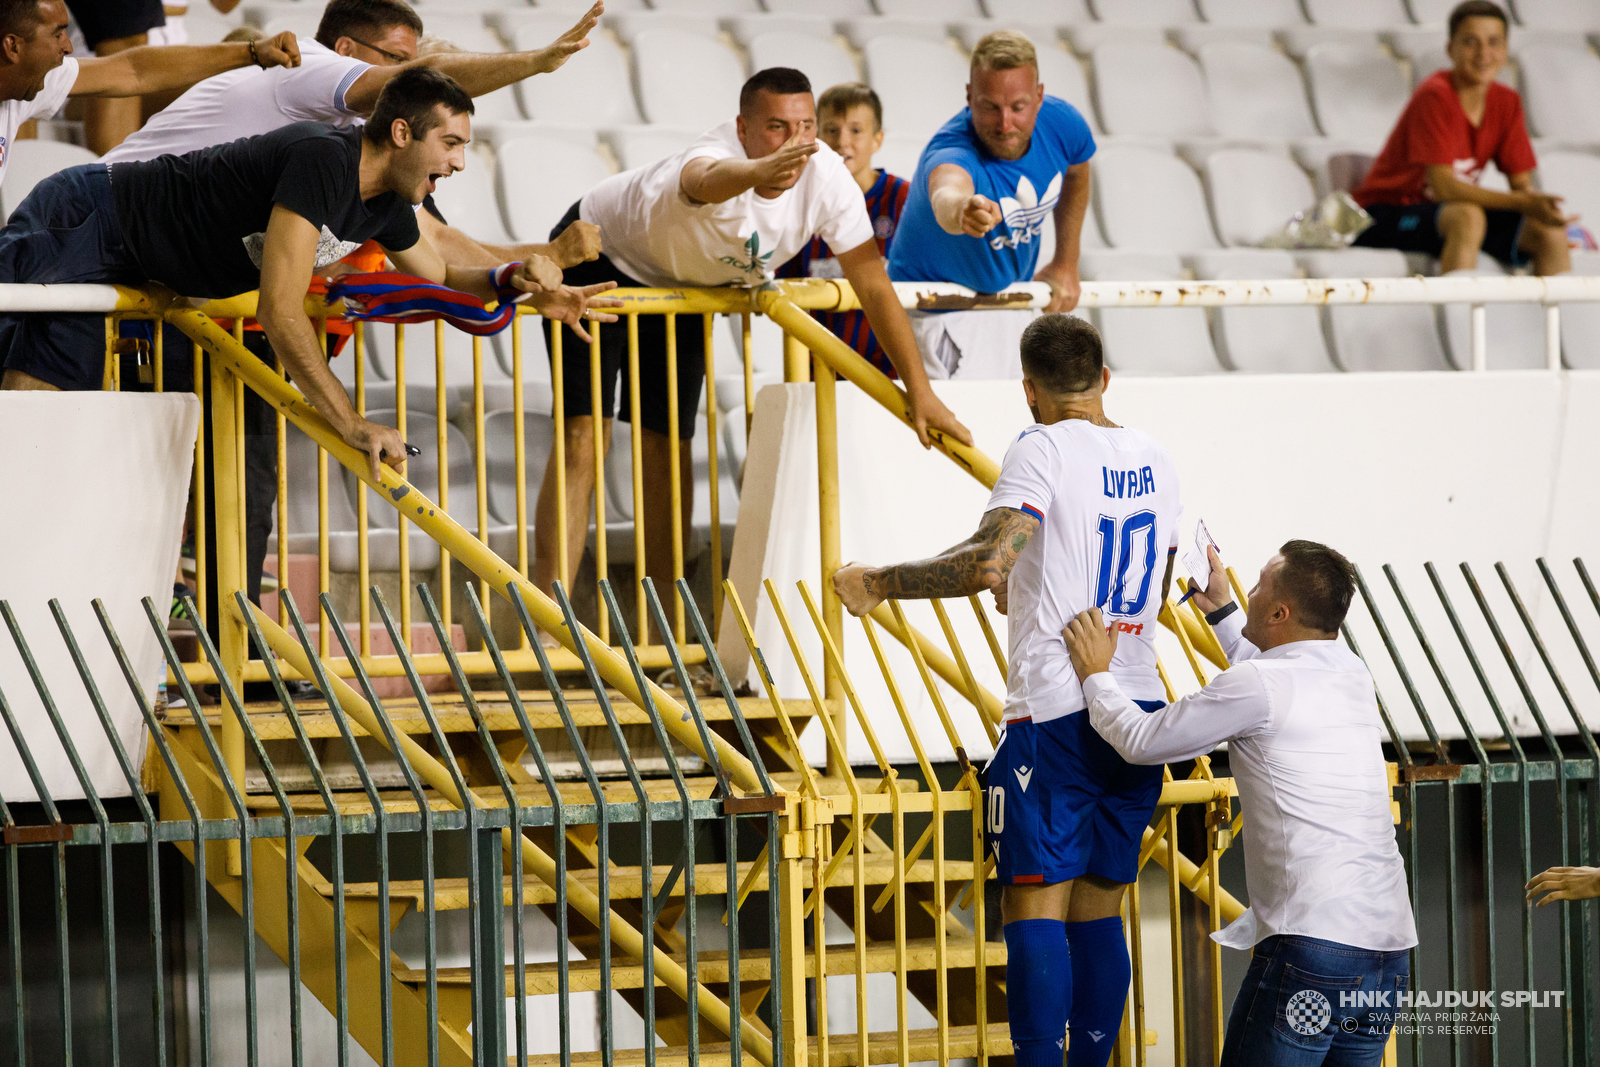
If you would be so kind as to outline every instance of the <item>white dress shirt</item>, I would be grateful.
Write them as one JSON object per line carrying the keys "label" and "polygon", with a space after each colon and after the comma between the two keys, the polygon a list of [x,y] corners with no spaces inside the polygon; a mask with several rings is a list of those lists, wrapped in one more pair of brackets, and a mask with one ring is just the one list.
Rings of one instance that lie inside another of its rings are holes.
{"label": "white dress shirt", "polygon": [[1336,640],[1290,642],[1263,653],[1242,636],[1243,611],[1236,611],[1216,625],[1217,635],[1232,665],[1203,689],[1152,713],[1143,712],[1120,690],[1110,672],[1097,673],[1083,683],[1092,725],[1129,763],[1150,765],[1196,758],[1225,741],[1246,821],[1242,836],[1250,908],[1214,938],[1223,945],[1243,950],[1272,935],[1308,936],[1373,951],[1397,951],[1418,944],[1403,862],[1396,843],[1374,686],[1363,661]]}

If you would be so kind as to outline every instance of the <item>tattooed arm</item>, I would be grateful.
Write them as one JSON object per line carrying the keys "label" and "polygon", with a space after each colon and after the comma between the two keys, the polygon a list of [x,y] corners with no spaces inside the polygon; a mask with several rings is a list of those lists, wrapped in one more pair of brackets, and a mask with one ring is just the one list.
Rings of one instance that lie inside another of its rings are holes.
{"label": "tattooed arm", "polygon": [[986,513],[977,532],[972,537],[929,559],[884,567],[871,567],[853,563],[834,574],[834,587],[847,609],[857,616],[865,615],[886,599],[930,599],[966,596],[996,587],[1007,578],[1017,558],[1039,526],[1038,520],[1023,512],[1009,508],[997,508]]}

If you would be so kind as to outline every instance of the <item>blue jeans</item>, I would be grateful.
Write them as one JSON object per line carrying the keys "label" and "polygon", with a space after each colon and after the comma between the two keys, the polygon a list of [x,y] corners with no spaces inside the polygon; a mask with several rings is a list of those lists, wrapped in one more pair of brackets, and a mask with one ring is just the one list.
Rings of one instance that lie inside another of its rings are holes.
{"label": "blue jeans", "polygon": [[[1378,1067],[1397,1009],[1397,994],[1409,988],[1409,951],[1379,952],[1308,937],[1271,936],[1258,943],[1229,1018],[1221,1063],[1223,1067]],[[1368,1006],[1357,1006],[1353,995],[1341,1002],[1341,994],[1368,993]]]}
{"label": "blue jeans", "polygon": [[[148,279],[126,247],[111,190],[110,168],[103,164],[88,164],[67,169],[40,182],[15,210],[0,233],[0,283],[107,283],[143,285]],[[0,362],[6,370],[19,370],[65,390],[99,389],[105,360],[105,315],[97,314],[0,314]]]}

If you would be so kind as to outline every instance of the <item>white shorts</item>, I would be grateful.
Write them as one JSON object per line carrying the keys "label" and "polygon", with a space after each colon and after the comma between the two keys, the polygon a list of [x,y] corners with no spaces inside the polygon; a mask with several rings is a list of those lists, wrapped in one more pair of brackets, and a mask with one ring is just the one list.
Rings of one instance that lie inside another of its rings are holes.
{"label": "white shorts", "polygon": [[1020,357],[1020,339],[1025,329],[1041,312],[1033,309],[1008,309],[940,312],[909,311],[908,315],[928,377],[941,380],[1020,380],[1022,376]]}

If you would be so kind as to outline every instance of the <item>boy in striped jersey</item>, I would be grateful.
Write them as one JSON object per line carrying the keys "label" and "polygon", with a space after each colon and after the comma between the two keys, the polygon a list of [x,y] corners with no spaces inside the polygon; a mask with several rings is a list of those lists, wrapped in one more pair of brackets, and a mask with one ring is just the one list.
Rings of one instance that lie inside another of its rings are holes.
{"label": "boy in striped jersey", "polygon": [[[886,258],[911,185],[906,180],[874,167],[871,159],[883,144],[882,105],[875,91],[863,83],[846,83],[829,88],[818,101],[818,138],[839,154],[862,190],[881,255]],[[897,378],[896,370],[878,342],[862,310],[812,313],[820,322],[891,379]],[[814,236],[803,250],[779,269],[778,278],[843,278],[843,271],[822,236]]]}

